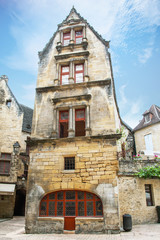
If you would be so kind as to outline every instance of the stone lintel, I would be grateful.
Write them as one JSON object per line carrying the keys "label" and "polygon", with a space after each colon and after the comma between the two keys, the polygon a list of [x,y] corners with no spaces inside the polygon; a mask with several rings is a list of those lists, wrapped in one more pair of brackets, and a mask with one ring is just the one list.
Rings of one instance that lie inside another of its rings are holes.
{"label": "stone lintel", "polygon": [[102,80],[93,81],[85,82],[80,83],[70,84],[55,86],[42,87],[36,88],[36,92],[40,93],[41,92],[58,91],[66,91],[67,89],[82,88],[97,86],[104,86],[109,85],[111,84],[111,80],[109,77],[108,79]]}
{"label": "stone lintel", "polygon": [[56,98],[52,99],[52,101],[54,104],[60,102],[68,101],[73,100],[80,100],[78,101],[83,100],[90,100],[91,98],[91,94],[86,94],[84,95],[80,95],[74,96],[64,97]]}
{"label": "stone lintel", "polygon": [[63,54],[55,55],[55,59],[57,60],[61,59],[65,59],[76,56],[89,56],[89,51],[80,51],[78,52],[72,52]]}
{"label": "stone lintel", "polygon": [[116,141],[117,140],[121,138],[121,134],[109,134],[107,135],[102,135],[98,136],[100,135],[94,136],[87,136],[68,138],[56,138],[58,139],[50,138],[30,138],[30,139],[26,141],[29,146],[34,146],[38,144],[39,143],[52,143],[54,146],[59,143],[68,142],[85,141],[91,141],[95,139],[96,140],[109,140],[111,139]]}

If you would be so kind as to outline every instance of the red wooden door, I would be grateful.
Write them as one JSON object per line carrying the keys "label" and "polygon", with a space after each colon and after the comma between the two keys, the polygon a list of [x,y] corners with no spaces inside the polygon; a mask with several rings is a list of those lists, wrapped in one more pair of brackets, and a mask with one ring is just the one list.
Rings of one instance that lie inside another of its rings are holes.
{"label": "red wooden door", "polygon": [[75,217],[64,217],[64,230],[75,230]]}

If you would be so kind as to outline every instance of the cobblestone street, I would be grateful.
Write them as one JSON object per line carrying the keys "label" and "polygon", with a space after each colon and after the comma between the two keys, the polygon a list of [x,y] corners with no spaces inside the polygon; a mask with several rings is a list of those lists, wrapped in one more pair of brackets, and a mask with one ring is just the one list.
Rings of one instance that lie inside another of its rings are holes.
{"label": "cobblestone street", "polygon": [[0,222],[0,240],[10,240],[14,239],[19,240],[160,240],[160,224],[156,224],[140,225],[133,226],[133,230],[130,232],[121,232],[120,234],[116,235],[108,235],[104,234],[100,235],[82,234],[80,235],[70,234],[28,234],[26,235],[24,232],[24,217],[15,217],[11,220]]}

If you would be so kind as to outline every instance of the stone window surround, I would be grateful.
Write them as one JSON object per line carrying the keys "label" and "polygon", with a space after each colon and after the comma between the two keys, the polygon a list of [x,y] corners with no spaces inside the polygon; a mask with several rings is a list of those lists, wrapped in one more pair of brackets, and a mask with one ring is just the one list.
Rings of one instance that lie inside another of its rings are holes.
{"label": "stone window surround", "polygon": [[69,84],[73,84],[75,83],[74,74],[74,66],[77,64],[83,64],[84,66],[84,80],[82,81],[87,82],[89,81],[88,70],[88,58],[73,58],[68,61],[60,61],[56,63],[56,72],[54,81],[54,85],[57,86],[62,84],[60,84],[61,72],[61,67],[67,65],[65,66],[69,66]]}
{"label": "stone window surround", "polygon": [[90,130],[91,132],[90,125],[90,108],[89,104],[76,104],[72,105],[69,105],[64,108],[65,107],[58,106],[54,106],[53,112],[53,116],[54,120],[57,119],[54,121],[53,128],[52,137],[55,138],[59,138],[59,112],[63,110],[69,110],[69,125],[68,134],[68,138],[72,138],[75,137],[75,109],[85,108],[85,125],[86,135],[84,136],[90,136]]}
{"label": "stone window surround", "polygon": [[62,45],[63,43],[63,33],[68,32],[70,32],[70,44],[74,44],[75,42],[75,31],[82,30],[83,36],[83,40],[81,41],[85,41],[87,40],[86,35],[86,25],[84,24],[76,24],[78,25],[71,26],[61,27],[59,30],[59,42],[58,40],[57,45]]}

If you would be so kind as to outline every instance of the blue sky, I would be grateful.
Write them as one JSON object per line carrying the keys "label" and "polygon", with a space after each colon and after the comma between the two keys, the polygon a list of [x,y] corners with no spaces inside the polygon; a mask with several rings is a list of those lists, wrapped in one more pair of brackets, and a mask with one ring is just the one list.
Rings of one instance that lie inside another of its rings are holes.
{"label": "blue sky", "polygon": [[0,75],[7,75],[9,78],[9,85],[19,103],[29,106],[33,108],[37,74],[38,62],[38,51],[41,51],[57,29],[57,25],[63,21],[69,13],[73,5],[80,14],[100,33],[106,40],[110,40],[110,47],[117,98],[121,116],[124,121],[132,127],[136,126],[142,117],[142,113],[153,104],[160,106],[160,99],[159,95],[160,83],[160,0],[87,0],[0,0]]}

